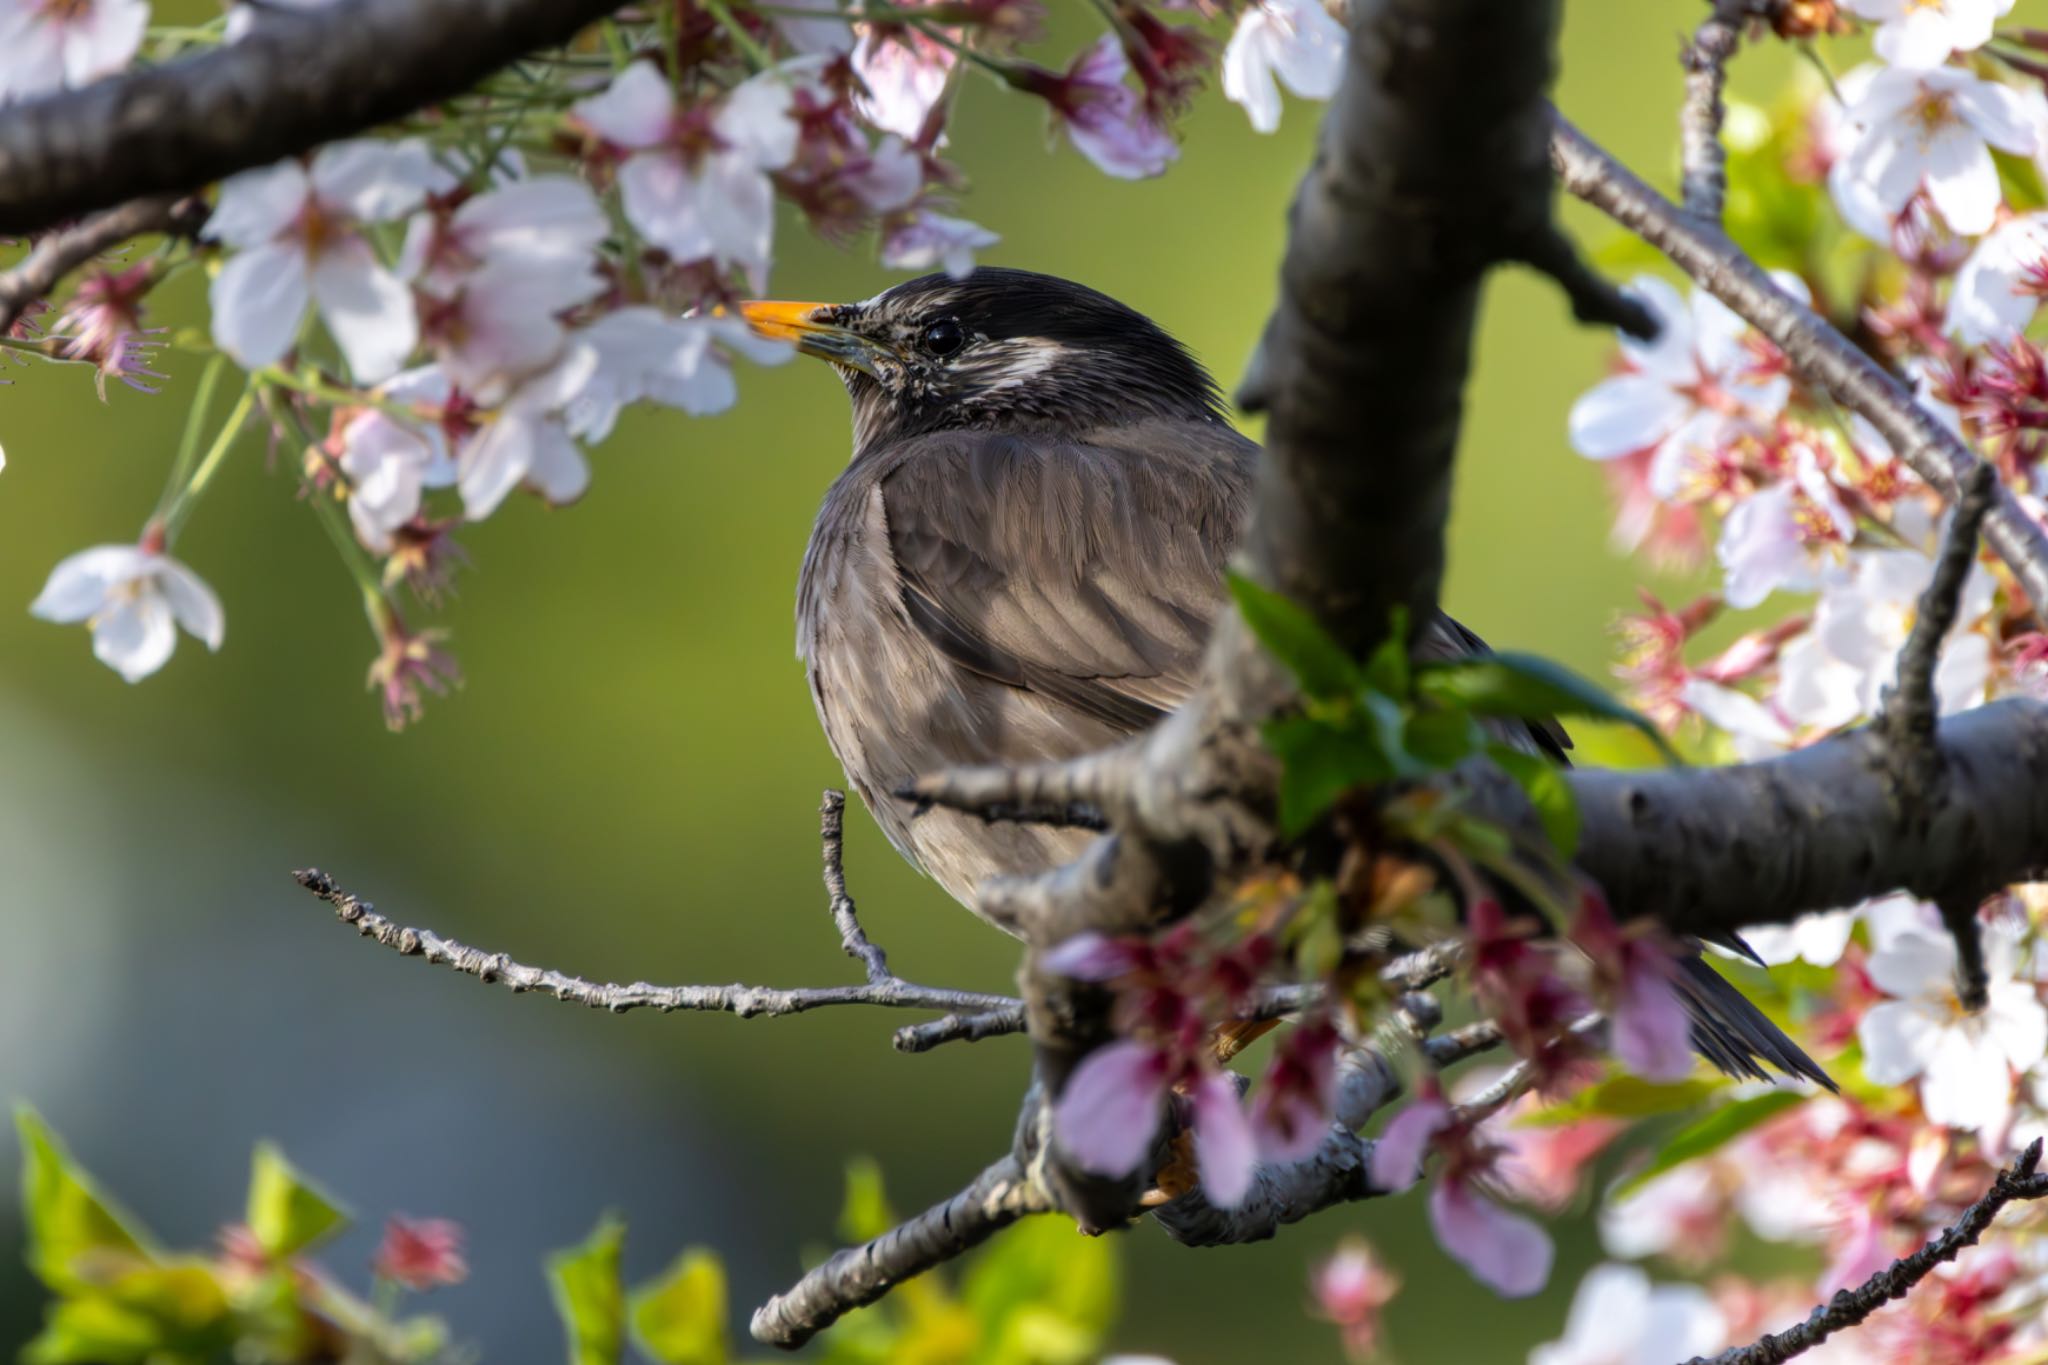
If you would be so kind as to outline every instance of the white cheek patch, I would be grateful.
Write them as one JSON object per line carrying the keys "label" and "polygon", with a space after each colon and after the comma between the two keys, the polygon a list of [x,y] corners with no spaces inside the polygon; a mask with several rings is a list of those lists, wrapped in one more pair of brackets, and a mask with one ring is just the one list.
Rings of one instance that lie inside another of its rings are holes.
{"label": "white cheek patch", "polygon": [[1055,341],[1028,337],[1009,339],[998,344],[985,359],[979,359],[974,368],[976,387],[984,393],[1015,388],[1029,383],[1056,366],[1067,353],[1067,348]]}

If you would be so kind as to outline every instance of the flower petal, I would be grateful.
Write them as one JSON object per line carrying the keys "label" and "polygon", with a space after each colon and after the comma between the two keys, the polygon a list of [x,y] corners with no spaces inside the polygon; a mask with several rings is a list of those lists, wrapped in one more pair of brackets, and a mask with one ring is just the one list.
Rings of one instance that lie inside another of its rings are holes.
{"label": "flower petal", "polygon": [[153,567],[153,577],[178,624],[213,651],[218,651],[224,639],[225,617],[220,601],[209,585],[187,566],[165,556],[156,558]]}
{"label": "flower petal", "polygon": [[217,344],[245,369],[259,369],[279,362],[291,347],[305,312],[309,290],[303,252],[293,243],[264,243],[228,258],[210,284],[211,332]]}
{"label": "flower petal", "polygon": [[146,571],[151,557],[135,545],[102,545],[70,555],[53,568],[42,590],[28,609],[38,619],[65,625],[84,621],[101,608],[114,588],[131,582]]}
{"label": "flower petal", "polygon": [[1250,1190],[1256,1164],[1256,1143],[1235,1086],[1228,1074],[1208,1072],[1195,1084],[1192,1097],[1195,1149],[1204,1193],[1212,1204],[1221,1209],[1236,1208]]}
{"label": "flower petal", "polygon": [[411,289],[378,262],[368,243],[355,237],[333,244],[312,263],[311,288],[328,329],[342,349],[355,380],[374,385],[396,373],[418,343],[418,323]]}
{"label": "flower petal", "polygon": [[255,247],[282,234],[302,210],[312,189],[300,163],[289,160],[237,174],[222,182],[217,204],[202,230],[202,236],[239,248]]}
{"label": "flower petal", "polygon": [[1457,1181],[1439,1181],[1431,1191],[1429,1205],[1432,1227],[1441,1246],[1479,1281],[1506,1298],[1526,1297],[1540,1291],[1547,1282],[1555,1250],[1549,1235],[1532,1220],[1504,1209]]}
{"label": "flower petal", "polygon": [[1054,1119],[1058,1141],[1083,1168],[1107,1176],[1123,1176],[1135,1171],[1149,1153],[1159,1125],[1169,1080],[1165,1057],[1154,1047],[1132,1040],[1121,1040],[1094,1050],[1076,1067],[1056,1105]]}
{"label": "flower petal", "polygon": [[571,114],[604,140],[622,148],[639,149],[655,146],[667,138],[673,125],[675,108],[673,95],[663,74],[651,62],[637,61],[630,63],[603,93],[572,105]]}
{"label": "flower petal", "polygon": [[159,670],[170,658],[175,648],[176,630],[170,607],[159,594],[143,590],[121,601],[92,620],[93,654],[132,685]]}
{"label": "flower petal", "polygon": [[1628,373],[1605,379],[1575,401],[1568,418],[1568,435],[1573,448],[1588,458],[1605,461],[1653,447],[1682,425],[1695,408],[1693,402],[1661,379],[1644,373]]}

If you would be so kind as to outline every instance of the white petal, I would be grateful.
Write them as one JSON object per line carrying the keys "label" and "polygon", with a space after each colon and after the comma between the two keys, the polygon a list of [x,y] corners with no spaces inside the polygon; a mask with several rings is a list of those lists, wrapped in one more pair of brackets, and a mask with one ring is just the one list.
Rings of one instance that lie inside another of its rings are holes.
{"label": "white petal", "polygon": [[257,369],[277,363],[291,347],[308,303],[308,282],[304,256],[295,243],[272,243],[255,246],[228,259],[213,279],[209,293],[212,334],[216,343],[245,369]]}
{"label": "white petal", "polygon": [[85,620],[100,609],[115,588],[133,581],[145,571],[151,558],[134,545],[102,545],[73,554],[54,567],[43,588],[29,609],[33,616],[64,625]]}
{"label": "white petal", "polygon": [[418,323],[411,289],[376,260],[367,242],[354,238],[333,244],[312,264],[311,287],[327,327],[344,353],[355,380],[372,385],[396,373],[418,343]]}
{"label": "white petal", "polygon": [[719,261],[765,270],[770,259],[774,218],[774,191],[769,177],[744,155],[729,151],[711,154],[700,169],[700,180],[695,203],[704,230]]}
{"label": "white petal", "polygon": [[572,114],[599,136],[620,147],[636,149],[657,145],[670,134],[676,105],[666,77],[650,62],[635,61],[628,65],[603,93],[572,105]]}
{"label": "white petal", "polygon": [[1874,46],[1879,55],[1895,66],[1917,68],[1934,67],[1944,62],[1957,45],[1949,17],[1939,9],[1916,7],[1908,8],[1903,17],[1884,24],[1877,33]]}
{"label": "white petal", "polygon": [[1676,385],[1688,385],[1698,381],[1698,365],[1695,353],[1691,310],[1675,288],[1660,276],[1640,275],[1628,282],[1627,291],[1645,305],[1661,324],[1655,341],[1646,342],[1623,333],[1619,341],[1624,356],[1637,370]]}
{"label": "white petal", "polygon": [[322,202],[366,223],[397,218],[415,209],[428,193],[444,191],[456,184],[453,176],[435,162],[428,144],[416,138],[395,142],[370,139],[359,139],[327,144],[315,155],[309,173],[313,188]]}
{"label": "white petal", "polygon": [[587,255],[603,241],[609,229],[602,209],[588,186],[568,176],[542,176],[490,191],[461,206],[452,222],[466,245],[486,258],[501,256],[549,260]]}
{"label": "white petal", "polygon": [[216,207],[204,226],[202,236],[236,247],[256,247],[284,233],[305,206],[311,187],[299,162],[287,160],[267,167],[242,172],[222,182]]}
{"label": "white petal", "polygon": [[2015,1069],[2024,1072],[2030,1071],[2048,1052],[2048,1016],[2030,983],[2005,981],[1992,984],[1989,1002],[1983,1016],[1983,1026],[1991,1040]]}
{"label": "white petal", "polygon": [[176,629],[170,608],[161,596],[149,591],[139,592],[93,619],[93,655],[133,684],[159,670],[174,652]]}
{"label": "white petal", "polygon": [[1873,952],[1866,968],[1873,982],[1889,995],[1903,999],[1943,997],[1956,961],[1953,941],[1940,934],[1911,932],[1898,935]]}
{"label": "white petal", "polygon": [[1954,95],[1958,111],[1972,128],[1994,146],[2016,155],[2032,155],[2037,149],[2037,128],[2018,92],[2002,85],[1982,80],[1959,85]]}
{"label": "white petal", "polygon": [[208,584],[183,563],[166,557],[158,557],[153,565],[153,578],[178,624],[213,651],[220,649],[224,637],[225,617],[220,601]]}
{"label": "white petal", "polygon": [[1964,235],[1977,235],[1990,230],[2001,198],[1996,167],[1982,139],[1966,127],[1945,128],[1926,142],[1926,186],[1931,199],[1953,230]]}
{"label": "white petal", "polygon": [[527,473],[527,482],[552,505],[561,506],[574,502],[584,494],[590,482],[590,470],[581,450],[558,419],[550,419],[542,422],[536,431],[533,458]]}
{"label": "white petal", "polygon": [[1581,455],[1598,460],[1614,459],[1656,445],[1678,428],[1694,410],[1694,403],[1663,380],[1643,373],[1616,375],[1601,382],[1575,402],[1568,417],[1569,442]]}
{"label": "white petal", "polygon": [[1267,29],[1272,21],[1261,5],[1253,4],[1245,9],[1225,49],[1222,60],[1222,88],[1226,98],[1244,108],[1255,132],[1270,133],[1278,129],[1283,108],[1268,49]]}
{"label": "white petal", "polygon": [[507,413],[488,423],[457,453],[458,488],[468,520],[480,521],[489,516],[524,479],[533,460],[538,418]]}
{"label": "white petal", "polygon": [[1695,1285],[1665,1285],[1656,1287],[1651,1296],[1649,1317],[1639,1358],[1686,1360],[1710,1355],[1725,1345],[1728,1328],[1727,1320],[1705,1290]]}
{"label": "white petal", "polygon": [[665,150],[643,152],[628,158],[619,171],[618,180],[627,217],[649,243],[668,252],[679,264],[711,256],[715,250],[699,212],[699,185],[676,154]]}
{"label": "white petal", "polygon": [[1863,1052],[1863,1070],[1868,1080],[1879,1085],[1898,1085],[1921,1074],[1928,1065],[1942,1026],[1923,1009],[1905,1001],[1885,1001],[1870,1007],[1858,1025],[1858,1036]]}
{"label": "white petal", "polygon": [[1921,1101],[1929,1119],[1944,1126],[1985,1133],[2002,1128],[2012,1109],[2012,1079],[2001,1049],[1989,1038],[1973,1038],[1963,1026],[1944,1029],[1921,1076]]}
{"label": "white petal", "polygon": [[799,129],[792,112],[793,88],[787,72],[771,69],[742,82],[730,92],[714,120],[719,135],[755,168],[772,171],[788,165],[796,153]]}

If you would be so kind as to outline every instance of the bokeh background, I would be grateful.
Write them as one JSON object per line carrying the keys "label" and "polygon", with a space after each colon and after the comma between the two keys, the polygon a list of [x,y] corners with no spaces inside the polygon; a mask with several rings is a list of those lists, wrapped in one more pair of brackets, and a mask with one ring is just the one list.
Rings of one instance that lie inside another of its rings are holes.
{"label": "bokeh background", "polygon": [[[362,1222],[326,1259],[358,1282],[378,1224],[392,1211],[457,1218],[469,1229],[474,1275],[437,1304],[494,1361],[558,1358],[539,1262],[613,1207],[629,1218],[628,1272],[646,1276],[687,1243],[714,1245],[731,1263],[736,1320],[830,1240],[846,1159],[874,1155],[901,1208],[944,1196],[1006,1143],[1028,1056],[1016,1039],[902,1057],[887,1046],[898,1016],[844,1011],[744,1023],[725,1016],[602,1016],[486,987],[363,944],[290,882],[291,868],[320,864],[398,919],[594,978],[818,984],[850,979],[818,887],[817,794],[839,780],[792,653],[793,580],[818,499],[847,456],[843,395],[822,366],[746,372],[739,409],[715,420],[636,415],[597,453],[590,496],[556,513],[522,497],[464,538],[474,561],[444,615],[469,683],[407,734],[388,735],[362,681],[371,648],[350,582],[282,471],[246,442],[185,534],[178,552],[221,591],[230,625],[217,657],[186,639],[164,673],[132,688],[91,659],[84,631],[34,622],[23,609],[64,554],[134,535],[163,479],[198,362],[169,354],[166,393],[94,400],[86,373],[13,368],[0,399],[0,1096],[34,1102],[140,1218],[172,1244],[202,1245],[238,1211],[251,1143],[268,1136],[352,1203]],[[1148,311],[1234,382],[1267,311],[1289,198],[1320,110],[1291,102],[1280,134],[1263,138],[1212,91],[1187,122],[1185,155],[1163,180],[1125,185],[1048,142],[1037,107],[972,81],[956,123],[956,158],[974,180],[962,211],[1004,234],[989,260],[1077,277]],[[1563,440],[1567,406],[1600,373],[1609,338],[1574,327],[1553,289],[1505,271],[1491,285],[1472,383],[1452,538],[1449,606],[1494,642],[1543,651],[1597,676],[1611,663],[1611,622],[1645,572],[1610,552],[1605,488]],[[1570,1289],[1596,1252],[1583,1215],[1562,1225],[1553,1291],[1526,1303],[1493,1303],[1432,1246],[1416,1198],[1345,1208],[1260,1247],[1189,1253],[1146,1226],[1122,1238],[1128,1307],[1116,1341],[1190,1364],[1338,1359],[1334,1336],[1303,1313],[1307,1267],[1345,1232],[1365,1232],[1408,1276],[1389,1329],[1404,1360],[1509,1360],[1560,1330]],[[1674,181],[1678,37],[1699,18],[1696,0],[1572,0],[1558,98],[1572,117],[1662,184]],[[859,811],[849,819],[848,871],[867,924],[908,976],[1002,990],[1014,949],[908,870]],[[823,247],[786,222],[776,291],[795,298],[858,298],[890,282],[866,250]],[[0,1344],[25,1340],[41,1308],[19,1259],[0,1252]],[[1735,89],[1768,93],[1787,65],[1769,50],[1744,57]],[[1070,51],[1093,14],[1058,0],[1047,53]],[[10,1188],[0,1193],[0,1245],[21,1242]],[[1566,220],[1594,247],[1611,231],[1573,205]]]}

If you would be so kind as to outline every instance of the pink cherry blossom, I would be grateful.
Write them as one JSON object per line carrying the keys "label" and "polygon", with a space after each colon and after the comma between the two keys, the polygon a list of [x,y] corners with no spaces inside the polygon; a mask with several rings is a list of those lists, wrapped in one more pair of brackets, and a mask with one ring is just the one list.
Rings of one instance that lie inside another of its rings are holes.
{"label": "pink cherry blossom", "polygon": [[462,1252],[463,1234],[461,1227],[450,1220],[394,1217],[387,1222],[385,1235],[372,1261],[377,1274],[416,1291],[458,1283],[467,1277],[468,1267]]}
{"label": "pink cherry blossom", "polygon": [[944,97],[957,59],[955,52],[924,34],[909,27],[863,24],[851,61],[864,89],[856,96],[856,109],[869,124],[916,144],[926,137],[926,125]]}
{"label": "pink cherry blossom", "polygon": [[1178,146],[1135,90],[1125,83],[1130,71],[1128,58],[1115,34],[1106,34],[1077,58],[1064,75],[1024,67],[1011,77],[1014,84],[1046,100],[1073,144],[1103,172],[1119,178],[1134,179],[1158,176],[1178,155]]}
{"label": "pink cherry blossom", "polygon": [[974,252],[995,245],[1000,239],[998,235],[974,223],[921,208],[894,220],[885,231],[881,253],[882,265],[892,269],[924,271],[940,266],[955,279],[965,278],[974,268]]}
{"label": "pink cherry blossom", "polygon": [[608,435],[621,409],[646,400],[698,416],[725,411],[737,400],[737,384],[733,371],[734,355],[767,366],[787,361],[796,353],[789,344],[757,336],[741,319],[725,316],[670,317],[651,307],[635,306],[612,311],[575,335],[578,343],[594,350],[598,361],[587,382],[567,407],[568,428],[579,440],[600,441]]}
{"label": "pink cherry blossom", "polygon": [[1505,1298],[1522,1298],[1540,1292],[1548,1280],[1555,1250],[1550,1236],[1530,1218],[1509,1211],[1462,1180],[1441,1179],[1433,1187],[1427,1200],[1432,1228],[1440,1245],[1479,1281]]}
{"label": "pink cherry blossom", "polygon": [[290,160],[226,180],[205,235],[237,249],[213,279],[210,296],[214,339],[245,368],[259,369],[279,362],[292,345],[309,300],[315,304],[358,381],[374,383],[395,373],[418,342],[418,323],[411,292],[379,259],[361,226],[401,217],[449,179],[419,140],[394,143],[365,140],[327,144],[305,166]]}
{"label": "pink cherry blossom", "polygon": [[1354,1360],[1363,1361],[1372,1355],[1380,1342],[1381,1310],[1394,1298],[1401,1286],[1401,1278],[1375,1255],[1371,1247],[1362,1238],[1347,1238],[1311,1273],[1311,1292],[1316,1315],[1339,1327],[1345,1352]]}
{"label": "pink cherry blossom", "polygon": [[704,260],[743,269],[758,289],[769,266],[774,222],[774,188],[768,174],[789,164],[796,153],[799,129],[791,111],[795,82],[813,69],[811,58],[760,73],[730,90],[715,106],[680,107],[660,70],[648,62],[629,63],[605,92],[574,105],[575,118],[622,155],[618,175],[627,219],[649,242],[682,263]]}
{"label": "pink cherry blossom", "polygon": [[1319,1017],[1299,1024],[1282,1040],[1254,1098],[1251,1118],[1261,1160],[1272,1162],[1298,1161],[1313,1152],[1329,1131],[1337,1081],[1338,1031],[1325,1019]]}
{"label": "pink cherry blossom", "polygon": [[453,468],[422,432],[376,409],[365,409],[350,418],[340,433],[341,450],[336,463],[349,482],[348,508],[355,531],[365,547],[380,555],[392,552],[395,534],[419,514],[424,487],[444,485],[452,480]]}
{"label": "pink cherry blossom", "polygon": [[1803,591],[1819,586],[1822,569],[1832,561],[1837,548],[1855,539],[1856,523],[1821,466],[1813,447],[1803,440],[1794,445],[1792,478],[1769,486],[1738,503],[1726,520],[1715,552],[1727,579],[1724,594],[1732,607],[1754,607],[1776,590]]}
{"label": "pink cherry blossom", "polygon": [[1192,1118],[1197,1162],[1204,1194],[1218,1208],[1233,1208],[1242,1203],[1251,1187],[1258,1158],[1258,1145],[1231,1076],[1217,1072],[1203,1072],[1191,1086]]}
{"label": "pink cherry blossom", "polygon": [[1693,1068],[1689,1022],[1674,985],[1672,948],[1657,934],[1632,932],[1617,924],[1601,897],[1586,895],[1571,928],[1571,940],[1588,955],[1608,1016],[1611,1048],[1626,1067],[1647,1079],[1665,1081],[1683,1079]]}
{"label": "pink cherry blossom", "polygon": [[0,105],[41,95],[60,88],[82,86],[126,67],[137,52],[149,22],[150,10],[146,0],[0,0]]}
{"label": "pink cherry blossom", "polygon": [[1055,1130],[1063,1147],[1085,1169],[1107,1176],[1124,1176],[1136,1170],[1148,1154],[1160,1125],[1173,1074],[1173,1061],[1161,1048],[1131,1039],[1109,1043],[1088,1054],[1067,1081],[1054,1110]]}
{"label": "pink cherry blossom", "polygon": [[568,176],[538,176],[514,180],[474,196],[439,196],[409,221],[397,271],[401,277],[439,291],[453,287],[463,274],[496,261],[522,261],[536,270],[587,268],[610,229],[600,204],[587,186]]}

